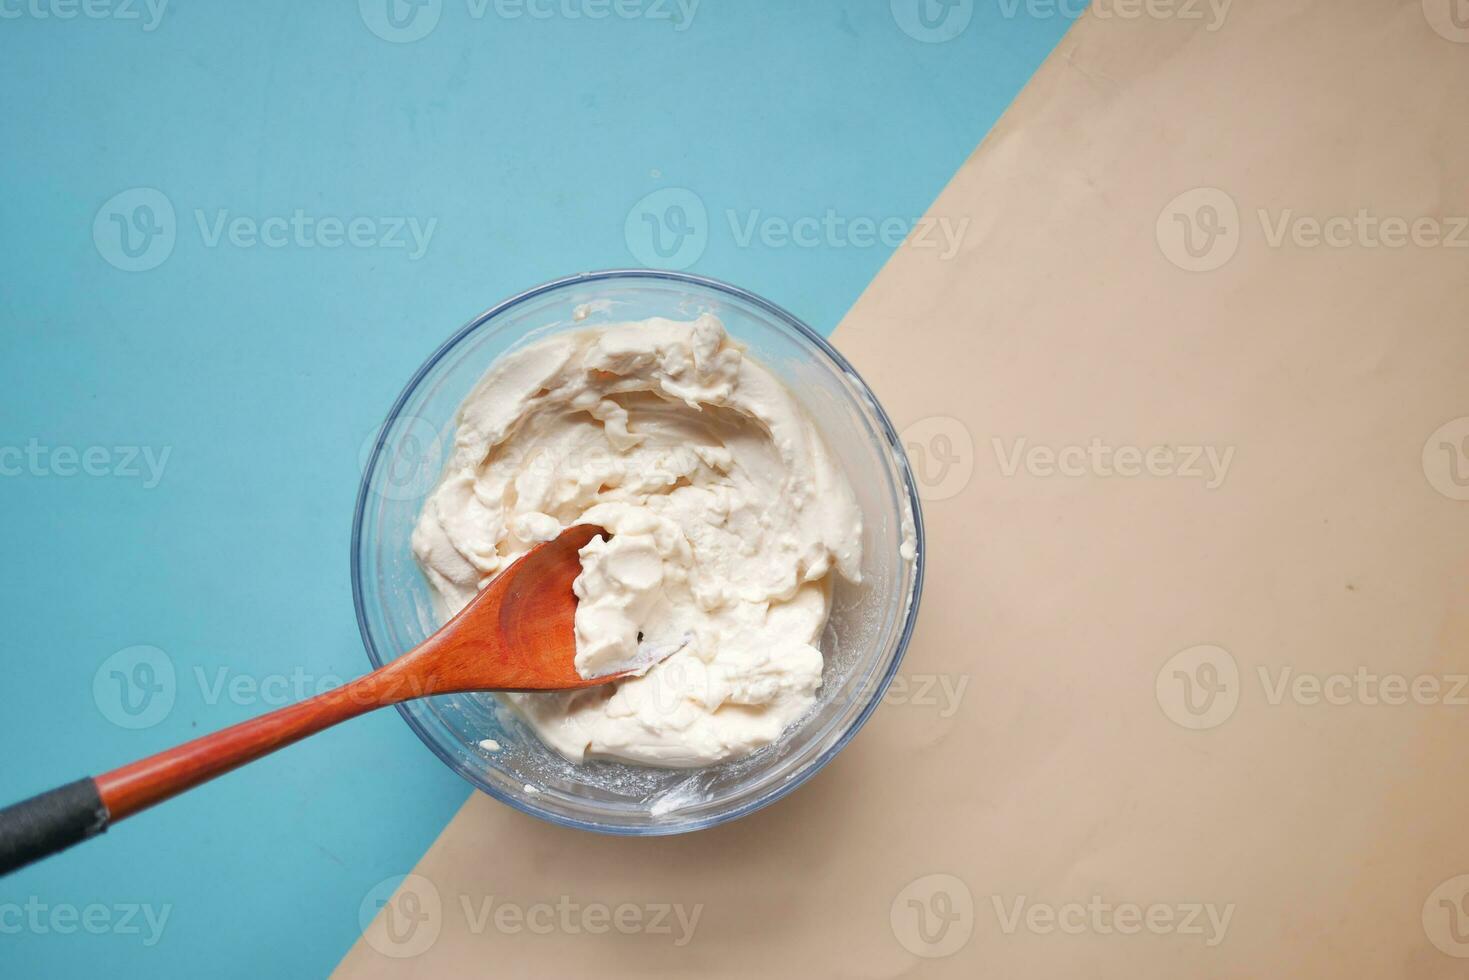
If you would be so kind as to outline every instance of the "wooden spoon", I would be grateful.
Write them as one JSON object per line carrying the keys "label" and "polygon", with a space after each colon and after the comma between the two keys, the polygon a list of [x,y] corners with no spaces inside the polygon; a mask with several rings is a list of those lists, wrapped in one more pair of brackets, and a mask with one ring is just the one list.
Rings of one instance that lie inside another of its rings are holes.
{"label": "wooden spoon", "polygon": [[571,585],[581,570],[578,552],[604,528],[583,524],[566,529],[554,540],[537,546],[496,577],[468,606],[422,644],[383,667],[344,686],[98,776],[85,778],[0,810],[0,875],[105,831],[109,825],[244,764],[336,724],[375,709],[422,697],[464,692],[570,690],[608,683],[626,675],[621,673],[585,680],[575,669],[574,615],[578,604]]}

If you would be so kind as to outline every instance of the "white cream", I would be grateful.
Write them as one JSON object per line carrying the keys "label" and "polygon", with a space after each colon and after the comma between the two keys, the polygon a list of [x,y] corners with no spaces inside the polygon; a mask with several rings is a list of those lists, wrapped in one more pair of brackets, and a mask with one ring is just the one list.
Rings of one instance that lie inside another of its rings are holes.
{"label": "white cream", "polygon": [[852,488],[793,394],[728,336],[718,319],[706,314],[690,323],[658,319],[554,335],[500,359],[463,403],[445,477],[425,506],[413,536],[414,553],[451,615],[527,549],[577,523],[596,523],[611,532],[583,548],[576,620],[577,670],[584,678],[643,668],[640,675],[578,693],[505,695],[547,744],[573,761],[602,757],[668,767],[696,766],[741,756],[772,742],[812,704],[821,682],[822,657],[816,645],[828,615],[831,574],[859,580],[861,519]]}

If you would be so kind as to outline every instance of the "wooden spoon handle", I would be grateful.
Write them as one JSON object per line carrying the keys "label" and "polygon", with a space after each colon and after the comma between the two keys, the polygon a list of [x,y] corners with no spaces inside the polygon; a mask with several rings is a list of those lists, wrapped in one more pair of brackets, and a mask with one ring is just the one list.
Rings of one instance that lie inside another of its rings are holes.
{"label": "wooden spoon handle", "polygon": [[0,810],[0,876],[104,832],[109,825],[222,774],[333,725],[380,707],[435,693],[438,678],[431,673],[426,681],[417,670],[411,653],[360,679],[312,698],[197,739],[93,778],[82,779]]}
{"label": "wooden spoon handle", "polygon": [[414,682],[409,655],[341,687],[210,734],[96,777],[99,794],[113,823],[319,731],[372,710],[430,693]]}

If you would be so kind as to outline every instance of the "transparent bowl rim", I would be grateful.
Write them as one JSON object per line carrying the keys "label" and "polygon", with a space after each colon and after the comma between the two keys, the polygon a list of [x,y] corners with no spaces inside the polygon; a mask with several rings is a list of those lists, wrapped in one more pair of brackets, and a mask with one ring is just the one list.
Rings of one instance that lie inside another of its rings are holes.
{"label": "transparent bowl rim", "polygon": [[492,785],[445,750],[403,702],[395,707],[424,744],[452,770],[477,789],[518,810],[556,825],[618,836],[666,836],[705,829],[746,816],[785,797],[827,765],[867,721],[884,696],[906,653],[917,619],[923,588],[926,553],[924,523],[916,484],[899,435],[875,394],[848,360],[821,335],[785,309],[745,289],[715,279],[682,272],[642,269],[612,269],[574,274],[543,283],[511,297],[484,311],[450,336],[412,376],[392,406],[378,434],[362,474],[352,525],[350,564],[354,608],[364,647],[375,669],[386,662],[375,643],[369,626],[363,593],[361,549],[363,527],[370,498],[370,484],[387,439],[407,403],[428,374],[459,343],[494,318],[538,296],[573,285],[623,279],[645,279],[693,286],[725,294],[762,310],[800,334],[845,373],[864,396],[897,463],[914,526],[916,552],[911,598],[891,661],[860,712],[834,742],[790,778],[750,800],[728,810],[685,822],[638,827],[597,823],[549,810]]}

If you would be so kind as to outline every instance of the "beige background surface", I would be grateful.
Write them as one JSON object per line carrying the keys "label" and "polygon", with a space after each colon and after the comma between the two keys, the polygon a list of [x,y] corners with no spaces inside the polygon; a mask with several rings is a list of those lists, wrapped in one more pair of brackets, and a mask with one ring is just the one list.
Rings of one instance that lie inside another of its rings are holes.
{"label": "beige background surface", "polygon": [[[908,682],[827,770],[785,801],[733,825],[675,840],[608,839],[547,826],[476,794],[403,886],[431,917],[411,941],[385,934],[381,917],[336,971],[341,978],[474,976],[1469,977],[1469,803],[1466,627],[1469,449],[1469,417],[1469,232],[1450,219],[1469,214],[1468,52],[1430,0],[1237,0],[1217,30],[1172,18],[1084,17],[932,208],[934,218],[971,219],[960,255],[902,248],[834,334],[901,425],[926,476],[929,577],[918,634],[902,670]],[[703,906],[690,942],[671,934],[509,929],[475,919],[493,903]],[[1088,446],[1167,448],[1134,476],[1063,451],[1071,475],[1049,469],[1043,450]],[[1372,246],[1368,218],[1427,218],[1416,244]],[[1300,217],[1353,219],[1332,226],[1342,247],[1313,242]],[[1434,226],[1461,244],[1425,245]]]}

